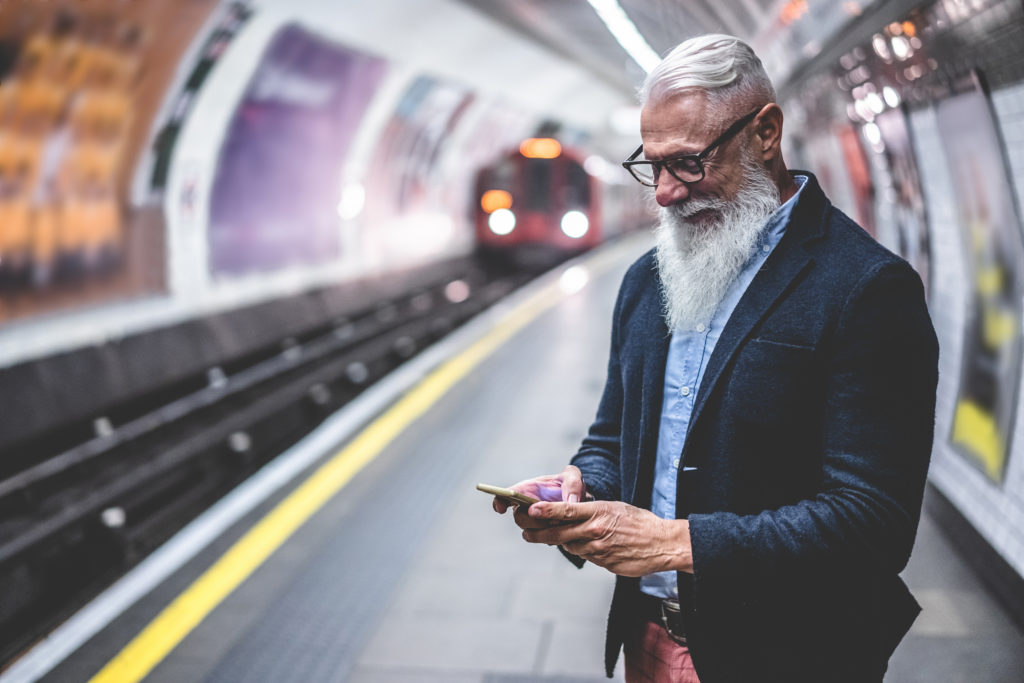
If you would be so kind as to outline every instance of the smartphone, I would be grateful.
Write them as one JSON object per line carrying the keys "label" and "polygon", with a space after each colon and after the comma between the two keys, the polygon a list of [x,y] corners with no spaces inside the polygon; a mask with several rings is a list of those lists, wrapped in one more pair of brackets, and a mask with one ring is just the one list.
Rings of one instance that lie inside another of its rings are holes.
{"label": "smartphone", "polygon": [[501,499],[507,504],[511,506],[525,505],[527,506],[540,501],[534,497],[506,488],[479,483],[476,486],[477,490],[493,495]]}

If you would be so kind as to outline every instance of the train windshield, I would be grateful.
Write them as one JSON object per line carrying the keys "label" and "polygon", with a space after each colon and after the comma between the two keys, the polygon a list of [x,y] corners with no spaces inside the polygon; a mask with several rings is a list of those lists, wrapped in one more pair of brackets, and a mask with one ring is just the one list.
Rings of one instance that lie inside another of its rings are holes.
{"label": "train windshield", "polygon": [[526,210],[545,211],[549,209],[551,204],[551,188],[553,164],[549,159],[526,159],[524,171],[525,206]]}
{"label": "train windshield", "polygon": [[567,164],[564,191],[565,205],[567,209],[585,209],[589,207],[590,201],[590,176],[581,165],[573,162]]}
{"label": "train windshield", "polygon": [[515,185],[516,165],[512,159],[504,159],[495,165],[484,174],[484,181],[485,189],[498,189],[513,193],[516,189]]}

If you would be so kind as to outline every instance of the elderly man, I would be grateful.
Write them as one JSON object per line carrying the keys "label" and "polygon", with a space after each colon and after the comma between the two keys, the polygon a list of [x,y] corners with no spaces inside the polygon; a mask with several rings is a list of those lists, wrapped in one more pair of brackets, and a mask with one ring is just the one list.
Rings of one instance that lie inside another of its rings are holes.
{"label": "elderly man", "polygon": [[606,665],[609,676],[624,645],[627,681],[767,682],[881,681],[890,655],[920,610],[898,575],[907,562],[916,532],[932,441],[938,350],[919,278],[907,263],[885,250],[828,201],[811,173],[787,171],[780,149],[784,118],[761,62],[747,45],[729,36],[709,34],[680,44],[649,76],[642,90],[641,147],[623,164],[640,183],[651,187],[661,208],[655,249],[639,259],[625,275],[614,311],[607,379],[596,417],[576,456],[563,472],[518,483],[515,488],[544,500],[514,514],[526,541],[558,546],[576,562],[590,561],[618,575],[608,626]]}

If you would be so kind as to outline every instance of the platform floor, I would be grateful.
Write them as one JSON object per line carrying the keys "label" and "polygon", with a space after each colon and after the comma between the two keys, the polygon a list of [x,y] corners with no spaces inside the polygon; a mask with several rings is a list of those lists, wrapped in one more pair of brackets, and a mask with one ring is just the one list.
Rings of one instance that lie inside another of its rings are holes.
{"label": "platform floor", "polygon": [[[602,681],[602,645],[613,576],[592,565],[578,571],[551,549],[524,544],[510,518],[492,513],[489,498],[473,489],[476,482],[507,484],[529,476],[560,470],[588,426],[603,383],[611,311],[621,273],[648,244],[636,237],[579,261],[573,271],[535,286],[552,304],[444,393],[265,559],[237,588],[230,590],[198,624],[185,626],[181,641],[154,626],[146,630],[147,653],[162,652],[144,680],[156,682],[349,681],[364,683],[493,683]],[[925,610],[892,660],[887,683],[953,681],[1016,683],[1024,680],[1024,638],[957,555],[932,521],[925,517],[906,578]],[[84,681],[96,674],[162,613],[162,623],[172,624],[164,610],[173,600],[196,593],[195,582],[293,489],[292,485],[272,495],[43,677],[46,681]],[[109,680],[139,680],[129,667],[104,670]]]}

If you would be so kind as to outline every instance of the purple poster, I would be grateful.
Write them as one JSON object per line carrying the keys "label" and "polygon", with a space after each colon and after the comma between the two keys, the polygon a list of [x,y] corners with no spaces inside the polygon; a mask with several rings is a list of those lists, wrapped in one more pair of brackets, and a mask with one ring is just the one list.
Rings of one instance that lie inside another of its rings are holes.
{"label": "purple poster", "polygon": [[1024,243],[993,114],[982,90],[976,90],[941,101],[937,107],[937,117],[956,198],[961,236],[967,263],[968,289],[960,380],[950,440],[954,447],[996,482],[1003,481],[1015,414],[1021,363],[1021,303],[1024,292]]}
{"label": "purple poster", "polygon": [[339,257],[340,241],[337,210],[343,161],[357,127],[386,67],[384,61],[327,41],[294,25],[282,29],[272,40],[237,109],[222,147],[212,193],[209,233],[211,271],[217,274],[265,271],[329,261]]}

